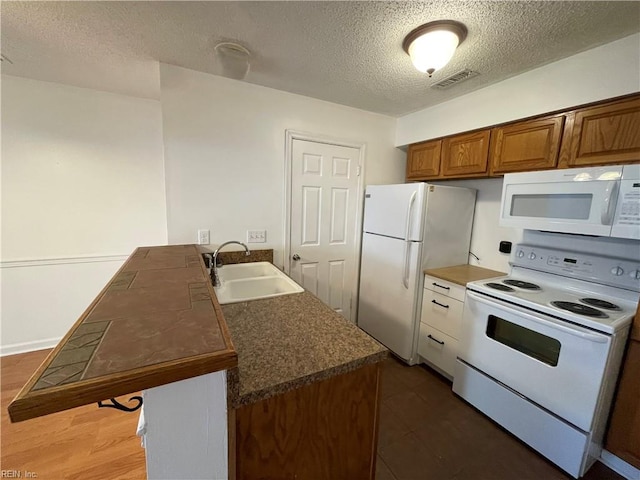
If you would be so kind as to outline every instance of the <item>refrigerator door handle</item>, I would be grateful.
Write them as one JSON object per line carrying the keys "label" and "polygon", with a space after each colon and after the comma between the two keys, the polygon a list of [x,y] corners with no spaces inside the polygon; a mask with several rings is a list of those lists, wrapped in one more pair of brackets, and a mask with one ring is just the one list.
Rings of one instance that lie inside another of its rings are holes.
{"label": "refrigerator door handle", "polygon": [[409,278],[409,266],[410,246],[410,242],[405,240],[404,245],[404,258],[403,275],[402,282],[405,289],[409,288],[408,282]]}
{"label": "refrigerator door handle", "polygon": [[413,206],[418,191],[414,191],[411,196],[408,205],[407,211],[407,215],[405,231],[405,239],[404,237],[405,242],[410,240],[409,239],[411,226],[411,221],[412,217],[411,214]]}
{"label": "refrigerator door handle", "polygon": [[413,205],[418,191],[414,191],[411,196],[408,204],[406,224],[405,233],[404,265],[402,282],[405,289],[409,288],[408,282],[409,278],[409,268],[410,246],[409,238],[410,234],[411,224],[411,216]]}

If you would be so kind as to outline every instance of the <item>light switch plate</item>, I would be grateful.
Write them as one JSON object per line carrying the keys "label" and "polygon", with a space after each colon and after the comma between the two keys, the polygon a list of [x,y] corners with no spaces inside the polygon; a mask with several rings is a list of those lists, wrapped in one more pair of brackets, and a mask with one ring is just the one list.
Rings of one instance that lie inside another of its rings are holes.
{"label": "light switch plate", "polygon": [[198,230],[198,244],[201,245],[206,245],[210,244],[210,231],[208,230],[207,230],[202,229]]}
{"label": "light switch plate", "polygon": [[266,243],[266,230],[248,230],[247,233],[247,243]]}

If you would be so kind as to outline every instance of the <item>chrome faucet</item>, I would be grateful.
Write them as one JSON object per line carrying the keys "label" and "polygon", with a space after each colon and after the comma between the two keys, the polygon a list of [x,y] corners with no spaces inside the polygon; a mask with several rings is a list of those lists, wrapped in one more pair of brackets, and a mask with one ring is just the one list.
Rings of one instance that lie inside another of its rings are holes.
{"label": "chrome faucet", "polygon": [[211,257],[210,264],[210,274],[214,287],[220,287],[220,281],[217,272],[217,258],[218,254],[223,247],[230,244],[237,244],[245,248],[245,256],[250,256],[250,251],[246,244],[238,241],[227,241],[219,246],[214,252]]}

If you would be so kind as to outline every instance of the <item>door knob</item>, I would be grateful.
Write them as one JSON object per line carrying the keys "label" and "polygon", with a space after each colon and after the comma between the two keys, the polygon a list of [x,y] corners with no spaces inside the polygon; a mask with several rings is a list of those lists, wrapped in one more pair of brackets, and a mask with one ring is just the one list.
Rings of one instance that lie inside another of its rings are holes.
{"label": "door knob", "polygon": [[298,254],[294,254],[292,257],[293,260],[296,261],[300,260],[300,256]]}

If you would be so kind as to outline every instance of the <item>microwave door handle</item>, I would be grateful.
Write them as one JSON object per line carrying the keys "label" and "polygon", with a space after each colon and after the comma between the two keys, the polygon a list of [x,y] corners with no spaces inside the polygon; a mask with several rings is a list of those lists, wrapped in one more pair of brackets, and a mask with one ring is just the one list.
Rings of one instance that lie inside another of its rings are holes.
{"label": "microwave door handle", "polygon": [[504,305],[497,300],[489,301],[475,293],[471,291],[467,290],[467,295],[476,301],[495,308],[497,303],[501,309],[511,310],[515,310],[518,316],[523,317],[532,322],[540,324],[595,343],[606,343],[609,337],[604,334],[594,334],[568,327],[556,320],[545,316],[544,321],[523,311],[515,306],[513,307]]}
{"label": "microwave door handle", "polygon": [[617,194],[619,187],[619,181],[609,181],[607,186],[605,190],[605,196],[602,207],[601,216],[601,224],[606,225],[611,225],[615,211],[616,202],[617,198]]}
{"label": "microwave door handle", "polygon": [[413,205],[418,191],[414,191],[411,196],[408,205],[407,212],[407,216],[405,229],[404,250],[404,259],[403,272],[402,283],[406,290],[409,288],[408,282],[409,276],[409,269],[410,247],[409,238],[411,226],[411,216]]}

